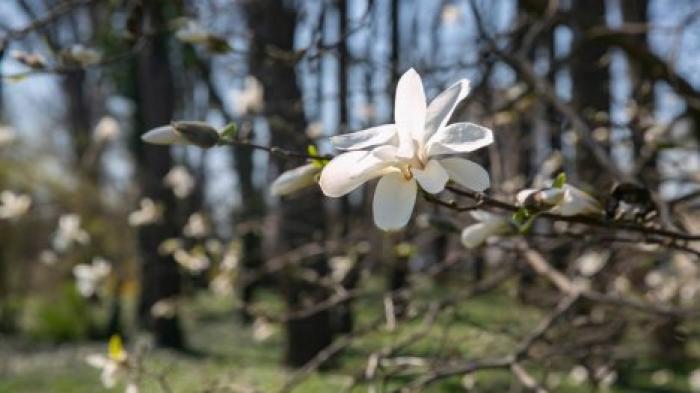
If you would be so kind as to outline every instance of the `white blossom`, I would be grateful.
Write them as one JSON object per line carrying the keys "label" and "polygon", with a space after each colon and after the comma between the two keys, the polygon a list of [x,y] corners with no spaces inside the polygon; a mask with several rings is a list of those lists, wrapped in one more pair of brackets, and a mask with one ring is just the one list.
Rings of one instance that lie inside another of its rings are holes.
{"label": "white blossom", "polygon": [[210,265],[209,259],[203,251],[195,249],[190,252],[182,249],[179,249],[174,252],[173,256],[176,262],[182,266],[189,271],[195,273],[199,273],[207,269]]}
{"label": "white blossom", "polygon": [[233,101],[233,111],[239,115],[244,115],[262,112],[264,105],[264,89],[262,84],[259,80],[252,76],[247,76],[244,81],[244,85],[242,89],[234,89],[231,94]]}
{"label": "white blossom", "polygon": [[201,24],[193,20],[186,20],[184,24],[179,28],[175,31],[175,37],[179,40],[186,43],[195,44],[202,44],[207,42],[210,36],[210,32],[204,28]]}
{"label": "white blossom", "polygon": [[693,370],[689,375],[688,380],[689,386],[692,392],[700,392],[700,368]]}
{"label": "white blossom", "polygon": [[76,279],[77,288],[80,294],[84,297],[90,297],[96,294],[101,285],[102,285],[109,276],[112,270],[111,265],[107,260],[99,257],[94,257],[91,264],[79,264],[73,267],[73,274]]}
{"label": "white blossom", "polygon": [[494,215],[485,211],[478,210],[470,212],[471,216],[478,222],[464,228],[461,234],[461,240],[463,245],[467,248],[475,248],[481,245],[491,236],[506,234],[511,230],[510,220],[505,216]]}
{"label": "white blossom", "polygon": [[99,121],[95,127],[93,134],[93,139],[99,143],[103,143],[115,140],[118,136],[120,132],[120,127],[118,121],[114,118],[110,116],[103,116]]}
{"label": "white blossom", "polygon": [[15,130],[11,127],[7,126],[0,126],[0,147],[6,145],[8,145],[14,142],[16,138],[16,134]]}
{"label": "white blossom", "polygon": [[140,200],[140,208],[137,210],[130,213],[128,217],[128,221],[131,226],[139,226],[146,225],[158,222],[162,216],[162,207],[149,198],[144,198]]}
{"label": "white blossom", "polygon": [[206,236],[209,232],[209,226],[204,216],[201,212],[197,212],[190,215],[186,224],[183,229],[184,235],[193,238],[202,238]]}
{"label": "white blossom", "polygon": [[491,144],[493,137],[491,130],[471,123],[458,123],[446,125],[458,103],[469,93],[469,83],[465,80],[459,81],[441,93],[427,106],[420,76],[412,68],[402,76],[397,85],[395,101],[395,123],[382,125],[357,132],[332,137],[331,141],[338,150],[349,150],[337,156],[324,167],[319,181],[324,194],[330,197],[339,197],[347,194],[371,179],[380,177],[373,199],[373,212],[375,224],[383,230],[396,230],[405,226],[410,219],[415,203],[418,185],[425,191],[433,194],[442,191],[449,180],[476,191],[484,191],[490,184],[488,173],[480,165],[468,160],[452,156],[470,152]]}
{"label": "white blossom", "polygon": [[20,217],[26,214],[29,210],[33,201],[30,196],[25,194],[20,194],[7,190],[0,192],[0,220],[12,220]]}
{"label": "white blossom", "polygon": [[157,301],[151,306],[150,311],[151,316],[155,318],[170,319],[175,317],[177,310],[177,304],[176,299],[172,298],[164,298]]}
{"label": "white blossom", "polygon": [[[100,378],[104,387],[108,389],[115,387],[118,382],[125,377],[129,368],[129,355],[123,347],[120,336],[113,336],[109,341],[107,354],[97,353],[88,355],[85,360],[89,365],[101,370]],[[127,385],[127,392],[134,392],[133,387],[129,387],[134,384],[130,381]]]}
{"label": "white blossom", "polygon": [[191,194],[195,187],[195,180],[186,167],[178,165],[172,168],[166,175],[163,180],[165,185],[170,188],[171,188],[176,197],[182,199],[187,197]]}
{"label": "white blossom", "polygon": [[60,251],[64,251],[74,244],[85,244],[89,243],[90,237],[88,233],[83,229],[81,227],[81,218],[76,214],[64,214],[59,219],[58,228],[53,239],[53,245],[56,250]]}
{"label": "white blossom", "polygon": [[537,203],[543,206],[545,211],[565,216],[588,215],[599,215],[603,213],[602,205],[593,197],[578,188],[568,184],[565,184],[559,188],[554,187],[541,189],[526,189],[519,192],[516,197],[518,203],[522,206],[529,204],[531,199],[535,198]]}
{"label": "white blossom", "polygon": [[101,61],[103,56],[101,51],[96,49],[87,47],[81,44],[77,44],[69,48],[66,54],[69,59],[78,63],[82,66],[88,66],[96,64]]}
{"label": "white blossom", "polygon": [[288,195],[312,185],[316,183],[318,174],[321,172],[321,167],[313,162],[284,172],[273,182],[270,188],[270,191],[273,196],[283,196]]}

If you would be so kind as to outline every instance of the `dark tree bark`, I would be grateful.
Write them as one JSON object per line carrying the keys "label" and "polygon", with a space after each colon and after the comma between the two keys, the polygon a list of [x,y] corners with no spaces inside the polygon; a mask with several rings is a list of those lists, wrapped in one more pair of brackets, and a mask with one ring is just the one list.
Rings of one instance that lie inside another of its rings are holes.
{"label": "dark tree bark", "polygon": [[[597,114],[608,114],[610,106],[610,84],[609,65],[606,59],[608,51],[606,47],[599,45],[585,37],[585,32],[589,29],[606,25],[605,14],[606,16],[605,1],[573,0],[571,8],[572,20],[572,27],[575,39],[574,46],[576,53],[571,66],[571,73],[573,85],[573,99],[576,106],[590,123],[596,120]],[[579,142],[576,152],[576,174],[579,179],[593,185],[601,185],[601,174],[609,172],[605,168],[601,168],[588,149]]]}
{"label": "dark tree bark", "polygon": [[[253,34],[250,60],[252,73],[262,82],[265,93],[265,105],[273,145],[303,150],[308,143],[305,133],[305,120],[300,91],[296,81],[295,62],[268,56],[270,48],[287,52],[293,52],[293,40],[297,18],[296,11],[289,8],[284,0],[250,0],[245,3],[248,19]],[[290,249],[324,238],[324,217],[320,194],[315,190],[308,190],[289,202],[283,201],[279,208],[278,244],[281,249]],[[302,366],[332,342],[330,310],[322,310],[311,315],[289,320],[286,325],[286,350],[285,363],[293,368]],[[327,291],[316,284],[295,277],[295,268],[290,268],[280,277],[288,308],[294,310],[303,308],[309,301],[317,302],[328,296]],[[314,270],[322,277],[329,273],[325,255],[321,254],[307,259],[303,264],[306,268]],[[278,171],[284,168],[286,162],[277,159],[270,161]]]}
{"label": "dark tree bark", "polygon": [[[171,318],[155,317],[150,314],[151,307],[160,300],[176,297],[180,292],[180,277],[176,263],[171,256],[164,256],[158,253],[158,247],[164,240],[178,235],[175,215],[175,203],[174,196],[163,184],[162,180],[172,166],[170,150],[160,146],[147,145],[135,140],[139,181],[143,196],[163,203],[166,211],[162,222],[140,227],[138,237],[142,262],[141,293],[138,310],[139,318],[143,325],[152,331],[159,346],[183,349],[184,340],[177,314]],[[165,10],[169,3],[165,1],[149,1],[145,8],[147,17],[155,31],[162,32],[155,35],[137,57],[135,66],[134,93],[138,104],[135,122],[136,128],[135,137],[139,138],[140,134],[152,128],[168,123],[172,120],[174,108],[174,91],[171,67],[168,57],[166,29]]]}

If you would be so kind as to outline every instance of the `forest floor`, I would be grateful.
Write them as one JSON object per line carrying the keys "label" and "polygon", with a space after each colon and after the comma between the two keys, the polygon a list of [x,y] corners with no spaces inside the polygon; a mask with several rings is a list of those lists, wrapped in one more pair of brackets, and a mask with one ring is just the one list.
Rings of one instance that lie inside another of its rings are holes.
{"label": "forest floor", "polygon": [[[279,328],[273,328],[269,337],[261,342],[250,326],[243,326],[232,312],[233,302],[206,294],[194,297],[182,308],[188,343],[194,354],[184,354],[161,350],[148,351],[143,364],[150,370],[162,375],[173,392],[275,392],[294,374],[281,367],[283,343]],[[496,293],[470,300],[450,312],[421,339],[404,348],[400,355],[411,357],[432,356],[471,358],[506,353],[537,324],[542,315],[537,309],[516,304],[506,293]],[[86,342],[48,345],[0,336],[0,392],[69,392],[73,393],[110,391],[100,387],[99,371],[87,365],[83,359],[90,353],[106,353],[106,342]],[[347,349],[330,370],[313,374],[296,387],[295,392],[344,392],[352,382],[351,376],[364,372],[371,351],[393,343],[421,328],[420,319],[391,332],[384,328],[369,334]],[[688,373],[692,366],[673,369],[650,363],[634,364],[632,371],[621,372],[617,383],[609,392],[688,392]],[[470,382],[475,384],[474,392],[507,392],[512,381],[508,371],[478,372]],[[577,383],[568,371],[575,365],[557,365],[557,370],[546,377],[559,380],[557,392],[591,392],[591,385]],[[364,326],[383,312],[375,299],[374,303],[357,303],[354,308],[359,311],[356,326]],[[430,388],[431,392],[464,392],[463,380],[456,377]],[[411,380],[408,376],[397,376],[385,385],[376,385],[377,392],[390,391],[401,383]],[[145,378],[140,392],[159,392],[163,389],[154,378]],[[666,370],[666,381],[662,384],[652,382],[654,371]],[[366,392],[367,385],[360,385],[351,391]],[[270,310],[279,309],[280,305],[271,300]],[[111,391],[123,391],[123,385]]]}

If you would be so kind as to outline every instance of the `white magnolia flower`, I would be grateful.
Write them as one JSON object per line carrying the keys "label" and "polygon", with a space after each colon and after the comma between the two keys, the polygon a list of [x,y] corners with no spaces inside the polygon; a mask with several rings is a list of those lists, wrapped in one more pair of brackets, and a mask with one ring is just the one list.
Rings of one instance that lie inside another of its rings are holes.
{"label": "white magnolia flower", "polygon": [[209,289],[215,294],[221,296],[230,296],[233,292],[233,277],[227,272],[221,272],[216,275],[209,283]]}
{"label": "white magnolia flower", "polygon": [[97,257],[93,259],[91,264],[79,264],[73,267],[73,274],[76,279],[77,288],[80,294],[84,297],[90,297],[97,293],[98,290],[111,273],[111,265],[107,260]]}
{"label": "white magnolia flower", "polygon": [[264,105],[264,89],[262,84],[259,80],[252,76],[247,76],[245,79],[243,88],[233,90],[231,94],[234,103],[233,110],[237,115],[243,115],[262,112]]}
{"label": "white magnolia flower", "polygon": [[519,192],[516,197],[518,203],[522,206],[534,203],[544,207],[546,211],[564,216],[587,215],[600,215],[603,211],[602,207],[597,200],[585,192],[569,184],[565,184],[560,188],[530,189],[526,189]]}
{"label": "white magnolia flower", "polygon": [[16,137],[16,133],[14,129],[12,127],[4,126],[0,126],[0,146],[8,145],[15,141]]}
{"label": "white magnolia flower", "polygon": [[163,208],[152,200],[148,198],[144,198],[140,200],[140,208],[137,210],[130,213],[128,217],[128,221],[131,226],[138,226],[150,224],[157,222],[161,219]]}
{"label": "white magnolia flower", "polygon": [[461,80],[441,93],[427,106],[420,76],[412,68],[402,76],[397,85],[395,101],[395,124],[387,124],[348,134],[332,137],[331,141],[337,149],[349,151],[337,156],[326,165],[321,174],[320,185],[326,196],[337,197],[345,195],[372,178],[381,177],[374,194],[373,206],[374,220],[377,226],[384,230],[396,230],[406,225],[412,213],[416,198],[417,184],[428,193],[441,192],[450,179],[463,186],[478,191],[484,190],[490,186],[488,173],[480,165],[465,159],[451,156],[470,152],[493,143],[492,130],[470,123],[458,123],[446,125],[458,103],[469,93],[469,81]]}
{"label": "white magnolia flower", "polygon": [[29,210],[31,206],[32,200],[30,196],[25,194],[18,194],[7,190],[0,193],[0,220],[10,220],[18,218],[26,214]]}
{"label": "white magnolia flower", "polygon": [[210,32],[204,28],[201,24],[193,20],[187,20],[183,25],[176,30],[175,35],[177,39],[183,42],[193,44],[203,44],[207,42],[210,36]]}
{"label": "white magnolia flower", "polygon": [[478,210],[470,212],[471,216],[478,222],[464,228],[461,234],[461,240],[463,245],[467,248],[475,248],[481,245],[491,236],[506,234],[511,231],[510,220],[505,216],[495,215],[485,211]]}
{"label": "white magnolia flower", "polygon": [[71,47],[66,53],[70,60],[72,60],[78,63],[82,66],[87,66],[99,63],[102,59],[102,52],[96,49],[92,48],[86,47],[80,44],[76,44]]}
{"label": "white magnolia flower", "polygon": [[297,191],[312,185],[316,183],[318,174],[321,172],[321,167],[313,162],[284,172],[272,183],[270,191],[273,196],[282,196],[291,194]]}
{"label": "white magnolia flower", "polygon": [[85,244],[89,243],[90,237],[88,233],[83,229],[81,227],[81,219],[79,215],[75,214],[64,214],[59,219],[58,228],[53,239],[53,245],[56,250],[60,251],[64,251],[70,247],[73,243],[81,244]]}
{"label": "white magnolia flower", "polygon": [[93,139],[98,142],[102,143],[112,141],[116,139],[120,132],[120,127],[118,121],[114,118],[110,116],[103,116],[99,121],[95,127],[93,134]]}
{"label": "white magnolia flower", "polygon": [[166,319],[171,319],[175,317],[177,312],[177,300],[174,298],[164,298],[157,301],[151,306],[150,311],[151,316],[155,318]]}
{"label": "white magnolia flower", "polygon": [[179,249],[174,252],[173,256],[176,262],[192,273],[200,273],[205,270],[211,265],[209,259],[205,253],[198,249],[195,249],[190,252],[183,249]]}
{"label": "white magnolia flower", "polygon": [[[120,336],[113,336],[110,340],[108,346],[108,354],[97,353],[88,355],[85,360],[89,365],[101,370],[101,374],[100,378],[102,383],[105,388],[110,389],[114,387],[126,374],[129,368],[128,353],[124,350]],[[127,391],[132,384],[130,382],[127,387]]]}
{"label": "white magnolia flower", "polygon": [[199,212],[190,215],[186,224],[183,229],[184,235],[193,238],[202,238],[208,235],[209,231],[209,226],[203,214]]}
{"label": "white magnolia flower", "polygon": [[689,374],[688,381],[689,386],[692,392],[700,392],[700,368],[694,370]]}
{"label": "white magnolia flower", "polygon": [[204,122],[194,121],[176,121],[168,125],[157,127],[148,131],[141,136],[142,141],[150,144],[165,145],[196,145],[203,148],[210,148],[216,145],[220,140],[219,132],[211,126]]}
{"label": "white magnolia flower", "polygon": [[167,173],[163,180],[164,184],[168,187],[172,189],[175,196],[181,199],[188,197],[191,194],[195,187],[195,180],[186,167],[180,165],[176,165]]}

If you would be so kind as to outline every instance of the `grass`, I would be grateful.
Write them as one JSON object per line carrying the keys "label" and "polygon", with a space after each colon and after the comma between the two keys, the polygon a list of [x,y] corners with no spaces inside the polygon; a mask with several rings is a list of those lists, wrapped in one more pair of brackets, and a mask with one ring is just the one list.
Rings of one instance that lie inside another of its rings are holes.
{"label": "grass", "polygon": [[[251,328],[242,326],[231,312],[233,305],[231,300],[202,293],[189,300],[181,309],[189,344],[197,355],[186,355],[163,350],[150,350],[145,358],[146,369],[163,374],[174,392],[217,391],[247,391],[272,392],[278,389],[291,374],[281,366],[283,343],[279,328],[264,342],[255,341]],[[439,356],[467,359],[508,353],[516,342],[536,325],[542,316],[538,309],[517,304],[504,290],[468,300],[443,315],[426,336],[404,349],[400,355],[418,357]],[[99,382],[99,372],[84,363],[86,354],[105,351],[105,342],[82,342],[60,345],[36,344],[0,338],[0,392],[69,392],[73,393],[110,391],[102,388]],[[297,387],[296,391],[312,393],[343,391],[351,381],[350,376],[364,369],[369,355],[377,349],[401,339],[422,328],[419,318],[392,332],[382,329],[366,336],[345,351],[334,369],[313,375]],[[643,392],[688,392],[687,373],[693,368],[677,369],[671,374],[671,381],[663,386],[654,385],[650,377],[653,371],[666,367],[651,360],[638,364],[630,364],[622,382],[609,391],[620,393]],[[473,378],[479,392],[507,392],[512,382],[510,373],[498,371],[478,372]],[[566,375],[573,365],[555,364],[556,371],[547,377],[562,381],[556,391],[575,393],[591,391],[589,386],[575,385]],[[376,300],[357,301],[358,325],[366,324],[382,312],[381,303]],[[432,392],[463,392],[461,377],[453,377],[426,390]],[[424,295],[417,297],[423,303],[445,294],[447,290],[426,287]],[[155,378],[145,378],[141,392],[160,392],[161,388]],[[279,301],[268,293],[261,302],[268,310],[280,309]],[[384,388],[397,387],[411,379],[407,376],[398,376],[387,382]],[[542,375],[535,365],[527,365],[535,375]],[[359,386],[353,392],[367,392],[367,386]],[[122,385],[111,391],[123,391]],[[694,342],[691,347],[698,349]]]}

